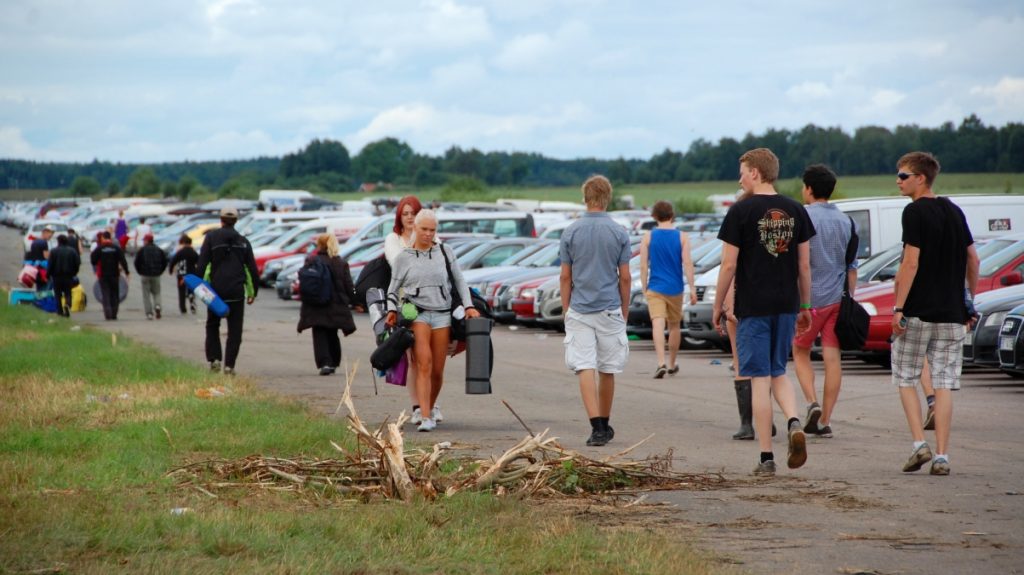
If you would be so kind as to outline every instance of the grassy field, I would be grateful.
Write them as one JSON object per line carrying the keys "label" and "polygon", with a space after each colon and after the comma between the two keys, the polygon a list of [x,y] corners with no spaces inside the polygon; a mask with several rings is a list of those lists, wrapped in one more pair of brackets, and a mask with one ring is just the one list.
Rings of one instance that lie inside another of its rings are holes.
{"label": "grassy field", "polygon": [[[737,181],[719,181],[664,184],[626,185],[618,186],[615,191],[616,196],[633,195],[637,206],[649,206],[659,199],[667,199],[673,202],[684,196],[702,198],[715,194],[732,194],[738,189]],[[935,189],[938,194],[1024,194],[1024,173],[985,173],[981,174],[941,174],[937,180]],[[894,195],[898,194],[894,174],[871,176],[853,176],[840,178],[834,199]],[[538,188],[502,187],[489,188],[479,199],[515,198],[549,200],[580,201],[579,186],[564,187],[542,187]],[[67,195],[63,190],[23,190],[19,192],[9,191],[0,191],[0,199],[35,199]],[[394,196],[414,194],[424,200],[441,198],[441,187],[433,188],[398,188],[386,194],[374,194],[374,196]],[[798,179],[779,180],[777,187],[780,192],[798,195],[801,185]],[[354,193],[333,193],[326,196],[332,200],[353,199]],[[197,202],[215,198],[210,198],[191,198]]]}
{"label": "grassy field", "polygon": [[[245,378],[230,379],[159,354],[155,349],[94,329],[70,330],[70,322],[23,306],[0,306],[0,529],[0,573],[224,573],[239,572],[276,573],[721,573],[730,571],[663,534],[642,527],[596,528],[556,505],[539,506],[478,492],[407,504],[313,497],[308,494],[268,491],[218,492],[218,498],[175,486],[165,473],[189,462],[251,455],[335,457],[330,440],[343,444],[351,440],[342,422],[313,414],[300,405],[260,392]],[[194,391],[213,385],[229,385],[229,396],[199,400]]]}

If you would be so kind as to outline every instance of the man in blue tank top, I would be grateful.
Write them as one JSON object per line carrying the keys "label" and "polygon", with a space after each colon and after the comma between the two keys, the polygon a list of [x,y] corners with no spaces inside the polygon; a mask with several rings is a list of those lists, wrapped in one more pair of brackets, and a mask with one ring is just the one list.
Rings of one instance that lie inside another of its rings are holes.
{"label": "man in blue tank top", "polygon": [[[690,306],[697,303],[696,292],[691,288],[694,284],[694,271],[688,235],[674,227],[674,209],[668,201],[657,201],[652,208],[652,216],[658,225],[644,236],[641,243],[640,277],[652,324],[652,333],[657,360],[657,367],[654,374],[654,379],[661,379],[667,374],[675,375],[679,369],[676,361],[681,339],[680,325],[684,293],[683,270],[686,274],[686,286],[690,286],[689,294]],[[668,362],[665,361],[665,335],[666,325],[668,329]]]}

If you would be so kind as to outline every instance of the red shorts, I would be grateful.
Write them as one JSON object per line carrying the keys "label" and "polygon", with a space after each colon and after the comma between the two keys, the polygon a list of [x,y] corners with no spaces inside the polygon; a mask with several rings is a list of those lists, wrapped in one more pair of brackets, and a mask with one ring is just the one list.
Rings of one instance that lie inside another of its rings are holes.
{"label": "red shorts", "polygon": [[811,348],[817,336],[821,334],[823,347],[840,348],[838,339],[835,333],[835,326],[841,304],[837,303],[820,308],[811,309],[811,327],[802,335],[795,335],[793,344],[802,348]]}

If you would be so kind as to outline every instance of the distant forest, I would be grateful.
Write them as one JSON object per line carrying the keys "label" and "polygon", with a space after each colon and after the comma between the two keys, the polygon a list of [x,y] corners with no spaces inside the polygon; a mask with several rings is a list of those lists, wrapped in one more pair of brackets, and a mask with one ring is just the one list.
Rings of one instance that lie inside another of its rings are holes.
{"label": "distant forest", "polygon": [[973,114],[956,126],[950,121],[938,127],[898,126],[895,130],[871,126],[857,128],[851,136],[837,127],[823,128],[810,124],[797,131],[770,129],[761,134],[748,134],[741,140],[722,138],[716,143],[699,138],[685,152],[668,149],[647,159],[552,159],[536,153],[490,152],[452,147],[439,157],[417,153],[406,143],[391,137],[367,144],[354,158],[341,141],[315,139],[303,149],[280,158],[262,157],[248,160],[179,162],[148,164],[113,163],[95,160],[89,163],[52,163],[10,159],[0,160],[0,189],[66,189],[77,195],[159,195],[185,198],[194,194],[247,198],[263,188],[304,188],[318,193],[356,191],[362,183],[382,183],[405,187],[430,187],[452,185],[470,189],[491,186],[517,186],[528,187],[576,185],[592,173],[604,173],[616,183],[654,183],[728,180],[737,178],[737,158],[748,148],[769,147],[781,158],[781,178],[797,177],[807,164],[826,163],[841,175],[869,175],[894,172],[897,157],[910,150],[927,150],[937,155],[945,172],[1024,172],[1024,123],[1010,123],[1001,127],[987,126]]}

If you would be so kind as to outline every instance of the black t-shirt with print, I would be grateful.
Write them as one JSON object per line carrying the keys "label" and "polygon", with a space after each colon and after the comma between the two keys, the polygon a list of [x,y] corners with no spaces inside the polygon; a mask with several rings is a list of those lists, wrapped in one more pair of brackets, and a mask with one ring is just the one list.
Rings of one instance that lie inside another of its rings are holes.
{"label": "black t-shirt with print", "polygon": [[731,206],[718,233],[719,239],[739,248],[735,280],[735,316],[740,317],[765,316],[798,312],[800,300],[798,281],[799,267],[797,245],[809,240],[816,233],[804,206],[786,196],[772,195],[754,195]]}
{"label": "black t-shirt with print", "polygon": [[920,249],[918,269],[903,306],[904,315],[935,323],[966,323],[967,317],[964,296],[966,269],[966,250],[974,242],[962,210],[947,198],[929,198],[920,198],[906,206],[902,215],[903,243]]}

